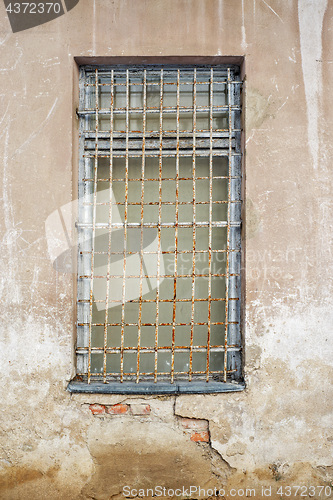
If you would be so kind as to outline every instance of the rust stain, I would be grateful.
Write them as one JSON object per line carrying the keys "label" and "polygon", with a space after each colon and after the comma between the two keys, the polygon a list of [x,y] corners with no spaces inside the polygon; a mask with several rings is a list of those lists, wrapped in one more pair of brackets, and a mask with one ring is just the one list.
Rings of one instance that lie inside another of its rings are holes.
{"label": "rust stain", "polygon": [[45,473],[40,470],[27,467],[14,466],[6,469],[0,476],[0,492],[3,492],[7,490],[11,490],[17,486],[21,486],[26,483],[38,480],[44,478],[53,479],[59,470],[59,466],[55,466],[48,469]]}

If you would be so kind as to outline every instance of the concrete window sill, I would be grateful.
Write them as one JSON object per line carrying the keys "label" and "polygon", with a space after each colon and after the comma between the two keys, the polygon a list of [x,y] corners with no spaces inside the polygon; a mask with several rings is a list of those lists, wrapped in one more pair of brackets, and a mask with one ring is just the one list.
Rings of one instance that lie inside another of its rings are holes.
{"label": "concrete window sill", "polygon": [[85,382],[77,381],[71,381],[68,385],[67,390],[72,393],[105,394],[137,394],[141,395],[158,394],[201,394],[214,393],[235,392],[244,390],[246,385],[242,382],[232,382],[228,383],[220,382],[211,382],[207,383],[203,381],[193,382],[177,382],[173,383],[161,382],[156,383],[150,382],[141,382],[138,384],[134,382],[125,382],[121,383],[113,382],[108,383],[96,382],[89,384]]}

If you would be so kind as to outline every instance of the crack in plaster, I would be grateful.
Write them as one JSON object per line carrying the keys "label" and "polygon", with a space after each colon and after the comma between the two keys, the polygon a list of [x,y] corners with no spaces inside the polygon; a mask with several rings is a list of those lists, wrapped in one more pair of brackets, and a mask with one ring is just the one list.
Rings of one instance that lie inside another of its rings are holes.
{"label": "crack in plaster", "polygon": [[261,1],[271,10],[271,12],[276,16],[277,16],[280,21],[284,24],[284,21],[283,20],[273,8],[264,0]]}

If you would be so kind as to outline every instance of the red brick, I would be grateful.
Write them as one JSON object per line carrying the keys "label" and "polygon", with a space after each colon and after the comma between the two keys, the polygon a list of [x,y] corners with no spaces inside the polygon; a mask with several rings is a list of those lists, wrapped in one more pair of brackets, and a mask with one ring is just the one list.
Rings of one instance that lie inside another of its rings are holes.
{"label": "red brick", "polygon": [[131,407],[131,411],[133,415],[146,415],[150,414],[151,408],[150,410],[150,405],[142,404],[131,404],[130,407]]}
{"label": "red brick", "polygon": [[103,405],[97,404],[93,404],[89,406],[90,411],[94,414],[92,415],[97,415],[104,414],[105,412],[105,406]]}
{"label": "red brick", "polygon": [[182,426],[186,429],[203,431],[207,431],[208,429],[208,421],[201,419],[182,418],[181,420]]}
{"label": "red brick", "polygon": [[117,404],[107,407],[107,413],[112,414],[123,414],[128,412],[128,410],[129,406],[126,404]]}
{"label": "red brick", "polygon": [[209,442],[209,432],[205,431],[201,432],[192,432],[190,439],[195,442]]}

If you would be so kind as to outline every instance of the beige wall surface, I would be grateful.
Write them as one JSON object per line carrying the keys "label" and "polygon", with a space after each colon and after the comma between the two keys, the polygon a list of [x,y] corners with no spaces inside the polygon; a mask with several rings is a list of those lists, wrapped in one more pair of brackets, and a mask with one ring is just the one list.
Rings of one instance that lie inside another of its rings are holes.
{"label": "beige wall surface", "polygon": [[[2,1],[0,5],[0,129],[1,281],[1,341],[0,499],[97,499],[122,498],[124,485],[138,490],[159,485],[170,489],[195,487],[220,489],[220,497],[245,497],[247,487],[255,490],[246,494],[255,498],[284,498],[290,486],[303,486],[303,493],[314,498],[330,498],[333,477],[332,364],[333,294],[332,285],[332,260],[333,214],[331,161],[332,156],[333,80],[333,3],[327,0],[81,0],[73,10],[48,23],[13,34]],[[46,229],[49,215],[76,198],[75,178],[77,169],[76,64],[73,57],[143,56],[245,56],[245,114],[244,238],[245,256],[244,304],[245,374],[247,390],[232,394],[158,397],[70,395],[65,389],[73,374],[74,305],[73,274],[56,272],[50,257],[50,243]],[[196,443],[184,429],[184,416],[209,426],[209,441]],[[121,402],[125,413],[94,415],[88,405],[100,403],[102,412]],[[212,492],[191,490],[191,498],[208,498]],[[143,403],[151,407],[148,413],[135,410]],[[292,497],[301,498],[302,490],[292,490]]]}

